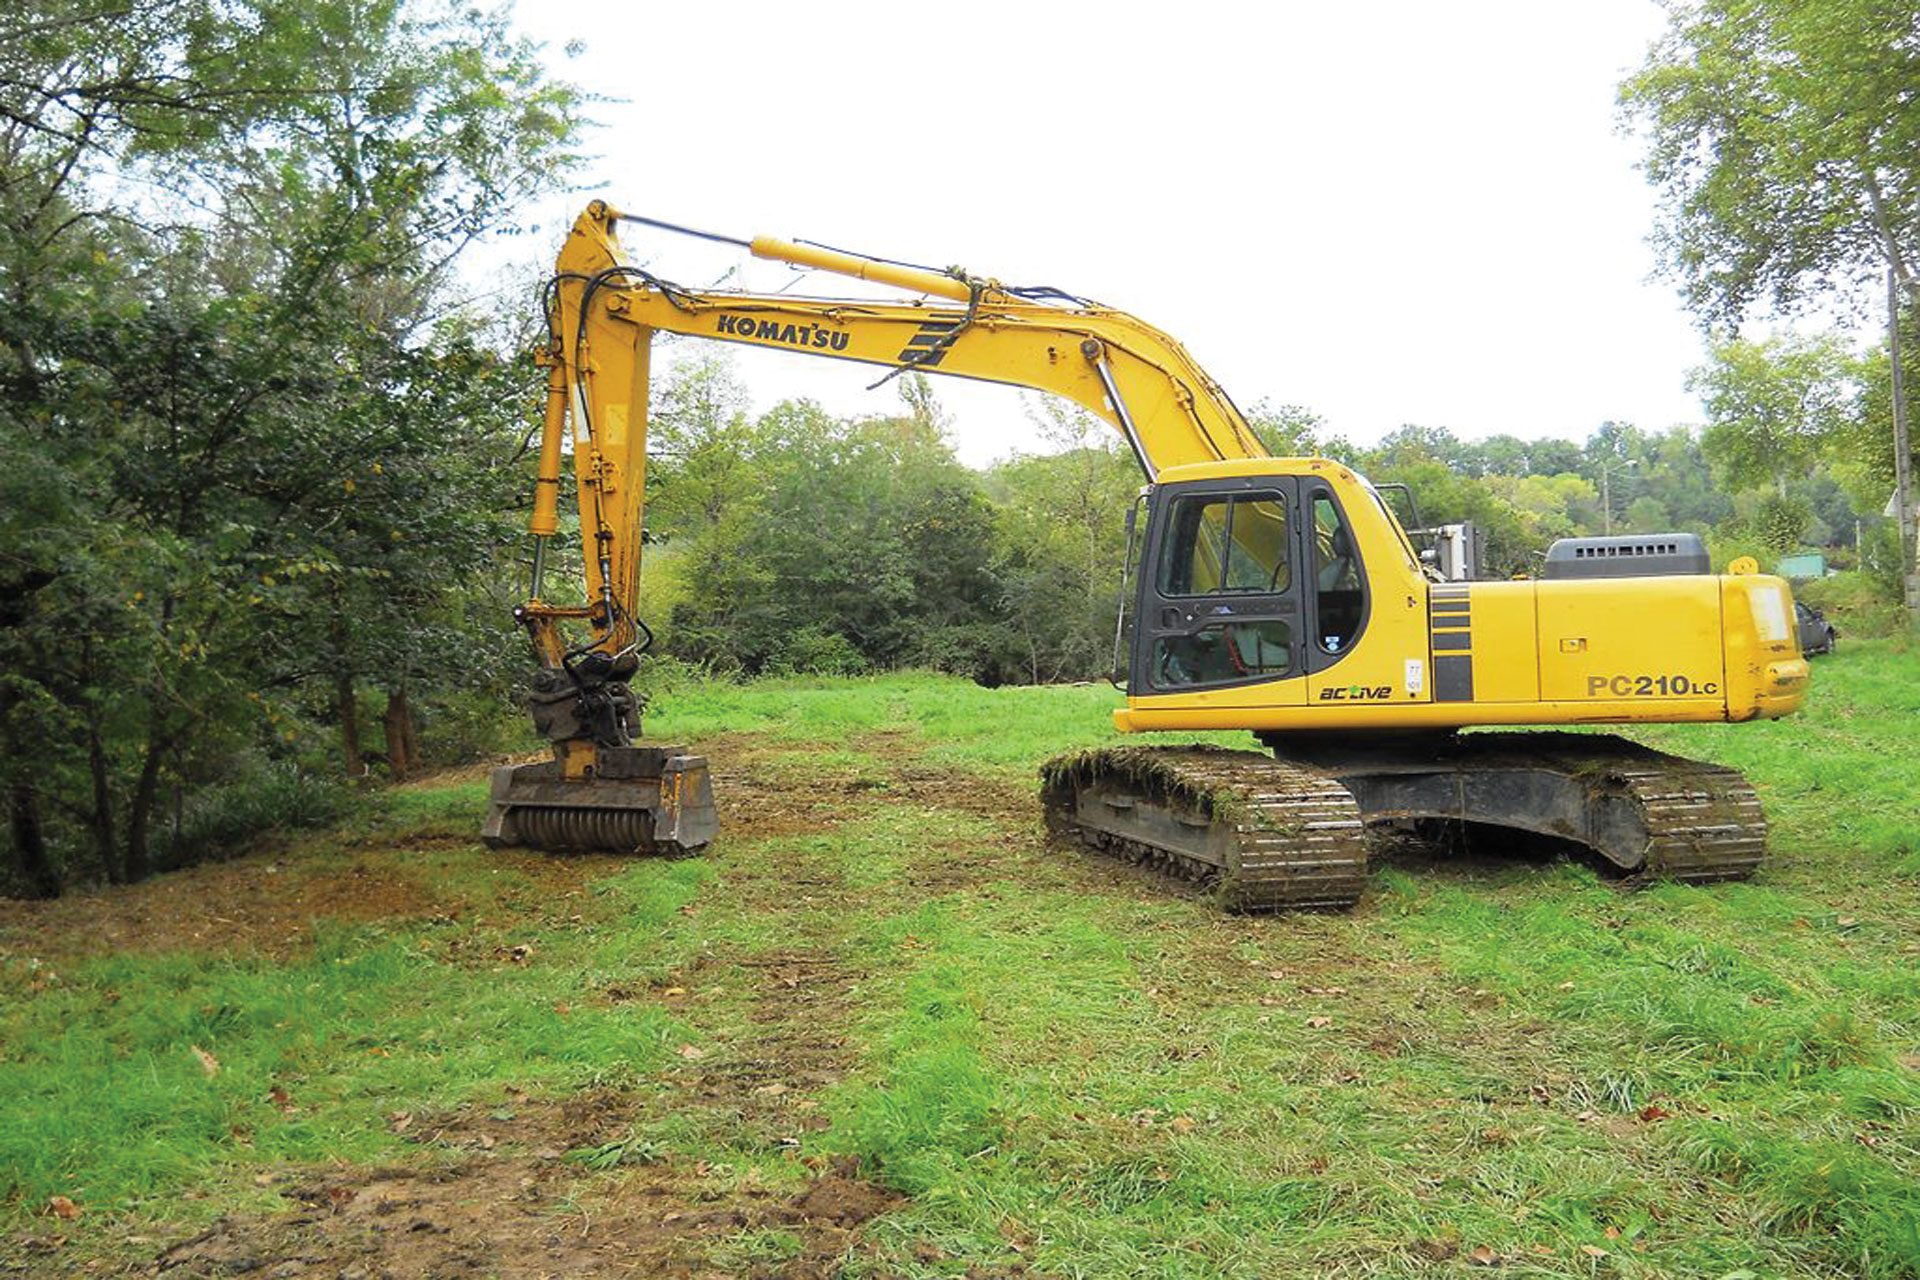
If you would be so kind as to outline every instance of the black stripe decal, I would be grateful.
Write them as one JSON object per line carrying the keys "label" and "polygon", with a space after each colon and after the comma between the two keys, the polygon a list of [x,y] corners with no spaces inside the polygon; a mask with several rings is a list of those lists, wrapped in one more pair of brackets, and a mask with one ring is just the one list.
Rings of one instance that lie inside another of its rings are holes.
{"label": "black stripe decal", "polygon": [[1467,632],[1435,632],[1432,637],[1434,651],[1467,651],[1471,649],[1471,634]]}
{"label": "black stripe decal", "polygon": [[1436,656],[1434,663],[1435,700],[1441,702],[1465,702],[1473,700],[1473,670],[1471,657],[1462,655]]}

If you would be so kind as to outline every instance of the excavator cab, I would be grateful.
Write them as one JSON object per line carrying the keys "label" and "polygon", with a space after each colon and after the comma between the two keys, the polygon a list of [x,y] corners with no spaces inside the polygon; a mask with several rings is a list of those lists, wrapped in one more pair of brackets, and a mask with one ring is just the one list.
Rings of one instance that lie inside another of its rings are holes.
{"label": "excavator cab", "polygon": [[[1170,481],[1152,488],[1131,610],[1134,640],[1126,685],[1136,699],[1217,690],[1216,701],[1245,686],[1272,686],[1243,694],[1265,703],[1301,704],[1308,698],[1305,677],[1326,674],[1358,646],[1368,627],[1370,573],[1345,502],[1319,469],[1329,465],[1320,460],[1270,460],[1270,471]],[[1403,555],[1388,558],[1403,572],[1409,567]],[[1376,514],[1392,524],[1382,506]]]}

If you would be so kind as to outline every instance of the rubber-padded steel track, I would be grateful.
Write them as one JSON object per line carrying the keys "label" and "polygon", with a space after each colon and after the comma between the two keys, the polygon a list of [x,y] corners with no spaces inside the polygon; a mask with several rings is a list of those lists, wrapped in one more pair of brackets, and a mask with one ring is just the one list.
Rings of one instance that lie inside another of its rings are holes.
{"label": "rubber-padded steel track", "polygon": [[1121,747],[1089,750],[1055,758],[1042,768],[1044,804],[1050,831],[1090,849],[1154,868],[1210,889],[1223,907],[1240,911],[1347,908],[1357,902],[1365,886],[1367,859],[1362,817],[1349,792],[1333,778],[1256,753],[1195,745],[1178,748]]}
{"label": "rubber-padded steel track", "polygon": [[1542,731],[1463,734],[1421,744],[1301,737],[1275,744],[1292,763],[1337,779],[1349,789],[1369,823],[1432,818],[1550,836],[1583,844],[1628,874],[1703,883],[1749,878],[1764,859],[1767,825],[1758,797],[1744,778],[1733,769],[1661,753],[1613,735]]}
{"label": "rubber-padded steel track", "polygon": [[1620,762],[1617,773],[1642,806],[1651,835],[1646,856],[1646,873],[1690,883],[1707,883],[1749,879],[1764,860],[1768,827],[1759,799],[1751,785],[1736,770],[1675,757],[1663,757],[1658,764]]}

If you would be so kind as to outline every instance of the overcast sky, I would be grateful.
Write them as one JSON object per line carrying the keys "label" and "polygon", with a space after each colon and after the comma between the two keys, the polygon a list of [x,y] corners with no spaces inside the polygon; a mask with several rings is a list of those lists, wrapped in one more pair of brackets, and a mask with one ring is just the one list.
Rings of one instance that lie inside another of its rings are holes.
{"label": "overcast sky", "polygon": [[[1245,407],[1260,399],[1305,405],[1362,444],[1406,423],[1449,427],[1464,435],[1584,436],[1606,418],[1656,429],[1701,417],[1683,375],[1704,356],[1700,336],[1667,283],[1651,281],[1654,194],[1636,168],[1637,144],[1616,132],[1615,89],[1662,28],[1652,0],[1383,0],[1360,4],[880,3],[635,3],[594,6],[520,1],[519,20],[561,74],[600,96],[586,188],[544,210],[552,243],[586,198],[601,194],[624,210],[743,236],[771,234],[1067,289],[1133,312],[1178,337]],[[733,347],[758,409],[803,394],[839,413],[891,413],[899,402],[864,366]],[[936,378],[962,457],[975,465],[1038,446],[1013,390]],[[740,255],[629,226],[622,237],[655,271],[690,285],[712,284]],[[788,267],[751,261],[730,283],[763,290],[791,285]],[[837,276],[793,292],[848,293]]]}

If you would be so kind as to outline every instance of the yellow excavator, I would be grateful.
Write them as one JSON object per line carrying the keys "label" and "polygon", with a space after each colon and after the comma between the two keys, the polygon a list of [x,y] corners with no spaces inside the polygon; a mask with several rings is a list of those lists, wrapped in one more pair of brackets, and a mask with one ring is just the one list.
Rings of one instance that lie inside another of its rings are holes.
{"label": "yellow excavator", "polygon": [[[692,853],[713,839],[718,825],[706,760],[675,745],[638,745],[639,709],[627,683],[651,640],[638,603],[652,335],[665,332],[1038,389],[1078,403],[1119,430],[1147,482],[1131,513],[1122,631],[1131,633],[1120,731],[1250,730],[1267,751],[1131,746],[1086,749],[1044,764],[1042,803],[1051,830],[1081,845],[1202,883],[1232,910],[1349,907],[1364,890],[1369,825],[1474,824],[1583,845],[1626,873],[1705,881],[1748,877],[1764,856],[1766,823],[1752,788],[1733,770],[1656,753],[1609,735],[1563,732],[1459,734],[1468,727],[1748,721],[1793,713],[1809,688],[1786,583],[1753,571],[1713,574],[1688,558],[1685,535],[1601,539],[1557,549],[1541,581],[1444,581],[1424,561],[1380,493],[1352,469],[1323,457],[1272,457],[1225,392],[1171,337],[1125,313],[1063,293],[768,238],[738,240],[624,215],[596,200],[572,227],[547,293],[547,398],[536,485],[531,599],[515,611],[539,658],[530,707],[554,759],[495,772],[485,840],[567,850]],[[616,236],[622,220],[721,240],[761,257],[905,291],[900,302],[813,298],[682,288],[630,260]],[[585,605],[546,603],[543,579],[569,441],[585,571]]]}

